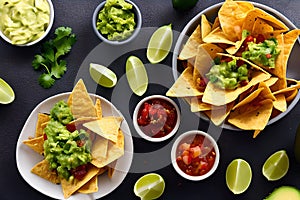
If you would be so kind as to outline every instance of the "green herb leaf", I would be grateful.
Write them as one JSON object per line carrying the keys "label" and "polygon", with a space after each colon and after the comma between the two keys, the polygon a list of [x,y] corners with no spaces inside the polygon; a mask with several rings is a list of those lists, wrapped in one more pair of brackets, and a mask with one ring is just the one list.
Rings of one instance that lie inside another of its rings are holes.
{"label": "green herb leaf", "polygon": [[47,89],[48,88],[52,87],[54,85],[55,79],[52,78],[50,74],[43,73],[42,76],[41,74],[38,80],[39,84],[43,87]]}

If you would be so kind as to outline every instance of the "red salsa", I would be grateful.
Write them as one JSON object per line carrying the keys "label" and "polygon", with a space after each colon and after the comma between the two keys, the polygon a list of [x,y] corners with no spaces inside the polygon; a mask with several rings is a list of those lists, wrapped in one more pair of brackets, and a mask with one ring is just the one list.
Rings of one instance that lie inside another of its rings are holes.
{"label": "red salsa", "polygon": [[153,98],[155,99],[150,99],[147,101],[143,103],[138,112],[137,121],[140,128],[146,135],[154,138],[158,138],[163,137],[169,134],[174,128],[176,124],[177,120],[177,114],[176,109],[173,104],[163,99],[157,98]]}
{"label": "red salsa", "polygon": [[198,134],[195,135],[187,137],[180,142],[177,148],[176,153],[176,161],[180,169],[185,173],[192,176],[196,176],[203,175],[209,172],[213,166],[216,158],[216,154],[215,150],[211,141],[207,139],[205,139],[205,136]]}

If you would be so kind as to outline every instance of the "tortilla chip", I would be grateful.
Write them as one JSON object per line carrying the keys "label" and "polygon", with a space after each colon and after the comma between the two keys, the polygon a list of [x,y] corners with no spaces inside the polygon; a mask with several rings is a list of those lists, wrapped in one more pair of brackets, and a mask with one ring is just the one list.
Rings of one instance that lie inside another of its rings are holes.
{"label": "tortilla chip", "polygon": [[43,135],[44,133],[43,134],[43,129],[46,127],[41,124],[45,124],[43,123],[48,122],[50,119],[49,115],[47,114],[42,113],[38,113],[38,118],[36,126],[35,137],[38,137]]}
{"label": "tortilla chip", "polygon": [[285,96],[286,102],[289,103],[294,100],[294,99],[297,95],[298,93],[298,89],[295,88],[295,89],[291,91],[286,93]]}
{"label": "tortilla chip", "polygon": [[235,45],[235,41],[230,40],[220,27],[215,28],[213,31],[212,31],[202,40],[206,43],[220,43],[224,44]]}
{"label": "tortilla chip", "polygon": [[287,109],[287,103],[285,97],[285,95],[283,94],[279,94],[275,96],[276,98],[277,99],[273,102],[274,108],[282,112],[285,112]]}
{"label": "tortilla chip", "polygon": [[42,155],[44,152],[44,146],[43,148],[44,141],[44,137],[43,135],[38,137],[37,137],[26,140],[23,141],[23,143],[32,149],[36,152]]}
{"label": "tortilla chip", "polygon": [[259,88],[250,94],[245,98],[241,101],[237,102],[239,103],[235,105],[232,109],[233,110],[234,110],[239,107],[243,106],[249,103],[259,96],[262,90],[265,90],[263,89],[265,88],[261,87]]}
{"label": "tortilla chip", "polygon": [[256,138],[257,136],[261,131],[262,130],[255,130],[253,136],[253,138]]}
{"label": "tortilla chip", "polygon": [[103,117],[102,119],[85,123],[83,126],[95,133],[111,141],[116,143],[118,138],[118,131],[122,122],[123,118],[121,117],[107,116],[109,117]]}
{"label": "tortilla chip", "polygon": [[201,29],[199,24],[197,27],[188,39],[186,43],[183,47],[183,48],[180,53],[178,57],[179,60],[186,60],[195,56],[196,56],[197,49],[199,44],[203,43],[201,35]]}
{"label": "tortilla chip", "polygon": [[211,30],[213,30],[219,27],[220,27],[220,21],[218,15],[215,19],[213,24],[212,25]]}
{"label": "tortilla chip", "polygon": [[203,102],[219,106],[227,104],[237,99],[240,94],[247,90],[252,86],[257,84],[270,78],[270,75],[259,71],[253,71],[252,76],[252,78],[247,85],[240,87],[237,88],[233,90],[225,90],[220,88],[214,84],[210,82],[209,81],[205,90],[202,98]]}
{"label": "tortilla chip", "polygon": [[[231,109],[233,108],[234,102],[232,102],[228,104],[223,106],[219,106],[215,110],[213,106],[212,109],[204,112],[216,126],[218,126],[222,124],[230,113]],[[222,109],[219,108],[222,107]]]}
{"label": "tortilla chip", "polygon": [[93,193],[98,191],[98,177],[97,175],[93,177],[91,177],[93,178],[86,183],[80,188],[77,191],[77,192],[85,194]]}
{"label": "tortilla chip", "polygon": [[96,167],[101,168],[111,163],[119,158],[124,155],[124,136],[121,130],[119,130],[118,139],[116,143],[109,141],[107,154],[106,158],[100,157],[93,157],[91,163],[96,166]]}
{"label": "tortilla chip", "polygon": [[108,146],[108,139],[104,138],[101,136],[96,136],[95,141],[94,140],[91,152],[92,157],[96,157],[95,158],[99,157],[106,158],[107,154]]}
{"label": "tortilla chip", "polygon": [[96,112],[98,119],[101,119],[102,117],[102,113],[101,100],[100,99],[96,99],[95,107],[96,111]]}
{"label": "tortilla chip", "polygon": [[112,178],[115,170],[115,168],[117,161],[113,161],[113,162],[109,164],[108,169],[108,177],[111,178]]}
{"label": "tortilla chip", "polygon": [[43,160],[35,165],[31,170],[31,172],[55,184],[59,184],[60,182],[60,178],[58,176],[57,172],[55,170],[51,170],[48,161],[44,159],[45,160]]}
{"label": "tortilla chip", "polygon": [[212,28],[210,23],[207,19],[205,15],[203,15],[205,14],[201,15],[201,32],[202,38],[204,38],[211,32]]}
{"label": "tortilla chip", "polygon": [[264,81],[269,88],[275,84],[278,80],[278,78],[276,77],[271,77],[271,78],[265,81]]}
{"label": "tortilla chip", "polygon": [[203,93],[197,90],[197,86],[196,86],[194,81],[193,80],[193,67],[187,67],[175,82],[172,86],[167,92],[166,95],[172,97],[178,97],[197,96],[202,95]]}
{"label": "tortilla chip", "polygon": [[270,118],[272,112],[273,106],[273,101],[269,99],[265,99],[265,100],[258,102],[253,102],[250,104],[245,105],[238,108],[231,112],[228,118],[228,122],[233,125],[241,129],[246,130],[263,130],[266,126]]}
{"label": "tortilla chip", "polygon": [[71,104],[70,106],[72,113],[75,118],[75,119],[83,117],[97,117],[97,116],[93,101],[92,100],[88,93],[86,88],[82,79],[80,79],[75,86],[72,92]]}
{"label": "tortilla chip", "polygon": [[229,1],[227,0],[222,6],[219,11],[218,14],[220,22],[222,29],[224,32],[224,34],[230,41],[235,42],[242,39],[241,38],[243,29],[242,28],[243,24],[248,13],[249,12],[254,9],[253,3],[247,2]]}
{"label": "tortilla chip", "polygon": [[258,36],[256,35],[262,34],[265,38],[265,33],[273,32],[274,30],[272,26],[270,25],[264,20],[260,18],[258,18],[254,23],[251,33],[251,35]]}
{"label": "tortilla chip", "polygon": [[64,198],[68,198],[73,194],[80,188],[84,185],[94,177],[96,176],[99,170],[100,169],[92,165],[88,165],[88,171],[87,173],[82,180],[74,179],[71,181],[69,181],[63,178],[61,178],[61,185],[63,190]]}

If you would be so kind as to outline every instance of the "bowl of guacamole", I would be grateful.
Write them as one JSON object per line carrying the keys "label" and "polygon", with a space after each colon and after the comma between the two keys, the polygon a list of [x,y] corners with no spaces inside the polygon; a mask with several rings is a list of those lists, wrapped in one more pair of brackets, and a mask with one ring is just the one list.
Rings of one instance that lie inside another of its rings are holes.
{"label": "bowl of guacamole", "polygon": [[113,45],[118,45],[127,43],[133,40],[137,35],[141,27],[142,21],[141,13],[139,9],[136,4],[129,0],[108,0],[99,4],[94,11],[92,21],[93,28],[96,35],[104,42]]}
{"label": "bowl of guacamole", "polygon": [[0,36],[7,42],[14,45],[19,46],[30,46],[35,44],[42,40],[45,36],[49,33],[54,21],[54,8],[51,0],[38,0],[34,1],[28,0],[18,1],[9,0],[5,1],[1,1],[0,6],[0,18],[2,19],[0,22]]}

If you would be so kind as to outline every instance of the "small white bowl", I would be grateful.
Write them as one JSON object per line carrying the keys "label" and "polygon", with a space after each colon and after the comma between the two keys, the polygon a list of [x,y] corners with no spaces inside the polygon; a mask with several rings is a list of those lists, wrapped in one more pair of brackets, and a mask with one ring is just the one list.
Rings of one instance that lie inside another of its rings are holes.
{"label": "small white bowl", "polygon": [[[164,141],[172,137],[177,131],[179,127],[180,123],[180,111],[176,103],[171,99],[165,96],[161,95],[151,95],[153,96],[149,96],[141,100],[137,105],[134,111],[133,116],[133,124],[135,128],[135,129],[140,136],[146,140],[153,142],[159,142]],[[137,120],[138,118],[139,111],[141,107],[145,102],[153,100],[154,99],[159,99],[164,100],[170,103],[175,108],[177,115],[176,123],[171,132],[166,135],[162,137],[157,137],[157,138],[149,136],[143,132],[139,125],[138,124]]]}
{"label": "small white bowl", "polygon": [[0,29],[0,36],[7,42],[13,45],[18,46],[31,46],[39,42],[47,36],[51,29],[53,25],[54,21],[54,8],[51,0],[47,0],[48,3],[50,8],[50,15],[49,24],[43,35],[37,39],[28,43],[24,44],[12,44],[11,40],[7,37],[6,36]]}
{"label": "small white bowl", "polygon": [[92,23],[93,29],[96,35],[104,42],[108,44],[115,45],[121,45],[129,42],[133,40],[138,34],[141,28],[142,24],[142,18],[140,10],[136,4],[129,0],[124,0],[128,3],[132,4],[133,6],[133,10],[135,17],[136,26],[132,34],[127,38],[123,40],[109,40],[104,36],[101,34],[97,28],[97,24],[98,16],[99,13],[105,5],[106,1],[101,2],[96,8],[94,11],[92,19]]}
{"label": "small white bowl", "polygon": [[[172,147],[171,154],[171,158],[172,164],[177,173],[183,177],[189,180],[194,181],[199,181],[207,178],[213,174],[217,168],[219,163],[220,155],[219,149],[217,144],[215,140],[208,134],[202,131],[196,130],[193,130],[186,132],[179,136],[175,141]],[[180,142],[187,138],[188,137],[190,137],[197,134],[202,135],[211,142],[216,154],[214,163],[211,169],[206,173],[202,175],[196,176],[189,175],[187,174],[179,168],[179,167],[176,160],[177,158],[177,154],[176,156],[177,149],[180,144]]]}

